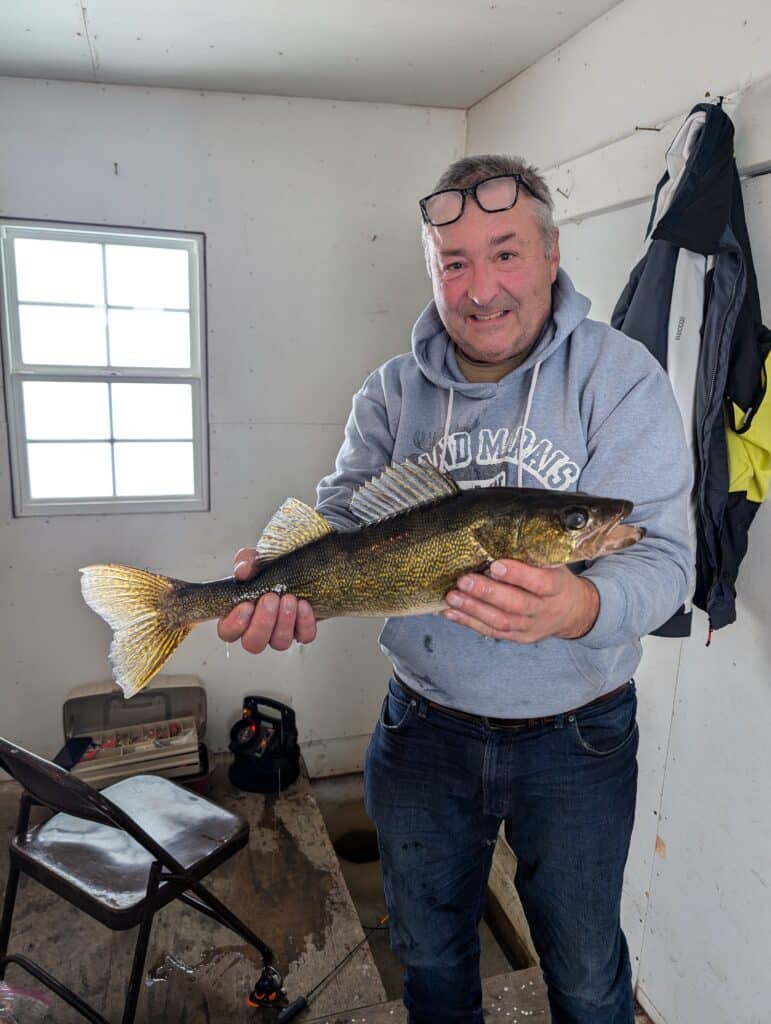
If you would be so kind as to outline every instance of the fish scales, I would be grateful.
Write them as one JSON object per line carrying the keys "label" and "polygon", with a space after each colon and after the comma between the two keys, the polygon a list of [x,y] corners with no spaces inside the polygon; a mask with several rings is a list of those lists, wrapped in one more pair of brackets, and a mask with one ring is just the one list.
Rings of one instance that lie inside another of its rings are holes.
{"label": "fish scales", "polygon": [[331,534],[267,565],[254,579],[234,586],[230,580],[216,590],[207,590],[208,584],[193,584],[188,605],[184,591],[177,593],[188,613],[195,611],[202,618],[220,616],[242,600],[254,601],[267,592],[288,593],[310,602],[318,620],[339,616],[385,616],[421,612],[441,606],[443,597],[462,573],[484,568],[490,561],[475,536],[482,514],[468,495],[428,510],[417,510],[363,529]]}

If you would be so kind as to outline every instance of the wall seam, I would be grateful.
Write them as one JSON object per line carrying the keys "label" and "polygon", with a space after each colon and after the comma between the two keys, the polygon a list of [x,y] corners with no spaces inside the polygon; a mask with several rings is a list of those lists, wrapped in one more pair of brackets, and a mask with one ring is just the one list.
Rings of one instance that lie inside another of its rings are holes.
{"label": "wall seam", "polygon": [[[661,816],[670,755],[671,743],[683,655],[684,645],[684,640],[679,640],[680,644],[675,675],[675,682],[673,690],[672,705],[661,783],[659,790],[656,813],[657,821],[656,836],[658,840],[661,823]],[[648,893],[642,923],[642,933],[637,974],[637,991],[644,991],[639,979],[643,971],[644,958],[647,934],[648,920],[653,899],[653,890],[656,859],[658,855],[655,842],[651,857],[651,865],[648,886]],[[662,1022],[665,1019],[659,1015]]]}
{"label": "wall seam", "polygon": [[91,65],[92,72],[95,81],[98,81],[99,61],[95,46],[91,37],[88,24],[87,9],[86,3],[80,0],[80,8],[85,37],[87,43]]}

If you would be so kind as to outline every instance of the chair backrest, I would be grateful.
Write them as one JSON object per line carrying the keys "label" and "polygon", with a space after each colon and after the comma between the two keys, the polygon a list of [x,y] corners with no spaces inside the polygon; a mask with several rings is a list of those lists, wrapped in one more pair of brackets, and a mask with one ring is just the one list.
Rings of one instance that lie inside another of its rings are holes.
{"label": "chair backrest", "polygon": [[35,800],[57,812],[63,812],[113,827],[123,827],[123,822],[116,821],[115,806],[85,782],[54,763],[0,737],[0,766],[18,782]]}

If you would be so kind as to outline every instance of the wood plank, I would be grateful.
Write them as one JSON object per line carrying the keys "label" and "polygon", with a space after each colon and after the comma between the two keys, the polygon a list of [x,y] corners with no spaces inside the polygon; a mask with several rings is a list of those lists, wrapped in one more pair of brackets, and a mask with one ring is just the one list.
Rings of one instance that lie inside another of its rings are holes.
{"label": "wood plank", "polygon": [[[550,1016],[545,988],[539,968],[531,968],[527,970],[505,973],[483,981],[483,1006],[488,1022],[499,1020],[519,1024],[535,1024],[549,1021]],[[363,1007],[356,1011],[320,1014],[313,1003],[310,1009],[311,1016],[303,1024],[406,1024],[407,1013],[400,999],[378,1005]]]}
{"label": "wood plank", "polygon": [[[651,200],[657,183],[664,171],[665,152],[688,114],[686,109],[677,116],[659,124],[648,126],[598,149],[549,169],[545,175],[555,202],[555,221],[560,224],[592,216],[601,212],[621,208],[638,202]],[[735,124],[738,168],[741,175],[752,176],[766,172],[771,164],[771,131],[767,114],[771,93],[771,75],[725,96],[723,106]]]}
{"label": "wood plank", "polygon": [[[526,1024],[550,1021],[550,1013],[545,985],[539,968],[535,967],[519,971],[509,972],[483,980],[483,1008],[488,1022],[500,1021],[509,1024]],[[338,1011],[319,1015],[312,1002],[307,1012],[310,1016],[303,1018],[303,1024],[407,1024],[407,1012],[401,1000],[397,1000],[370,1006],[361,1007],[353,1012]],[[635,1024],[652,1024],[649,1017],[637,1006],[635,1012]]]}
{"label": "wood plank", "polygon": [[493,904],[500,908],[501,914],[508,920],[512,934],[508,941],[517,951],[521,951],[523,960],[531,966],[538,963],[538,959],[524,911],[514,884],[517,862],[516,856],[502,835],[499,835],[494,852],[490,875],[488,881],[488,894]]}

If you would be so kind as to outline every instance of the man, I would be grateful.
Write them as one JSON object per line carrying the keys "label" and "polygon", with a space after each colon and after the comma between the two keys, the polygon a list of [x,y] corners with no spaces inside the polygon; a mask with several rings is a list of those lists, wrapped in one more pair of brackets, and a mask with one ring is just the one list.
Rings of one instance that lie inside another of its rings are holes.
{"label": "man", "polygon": [[[681,421],[665,375],[643,346],[586,317],[589,306],[561,269],[550,196],[544,180],[522,160],[485,156],[453,163],[422,204],[424,246],[435,297],[414,326],[411,353],[391,360],[371,375],[356,396],[334,472],[318,485],[318,509],[340,530],[356,525],[346,506],[355,487],[387,465],[410,457],[430,460],[463,486],[512,485],[590,492],[634,501],[633,521],[647,528],[643,542],[581,568],[538,569],[507,560],[460,579],[441,615],[387,620],[380,640],[395,669],[365,765],[366,805],[378,832],[393,947],[406,966],[404,998],[412,1024],[482,1021],[478,934],[492,852],[501,823],[518,860],[516,882],[545,974],[553,1020],[559,1024],[633,1024],[629,957],[619,918],[622,878],[634,816],[637,738],[633,674],[641,654],[639,638],[664,621],[688,594],[692,560],[687,534],[686,505],[692,476]],[[310,606],[289,596],[265,595],[255,608],[242,604],[220,623],[220,635],[254,652],[314,640],[316,626]],[[237,576],[253,572],[254,550],[238,554]]]}

